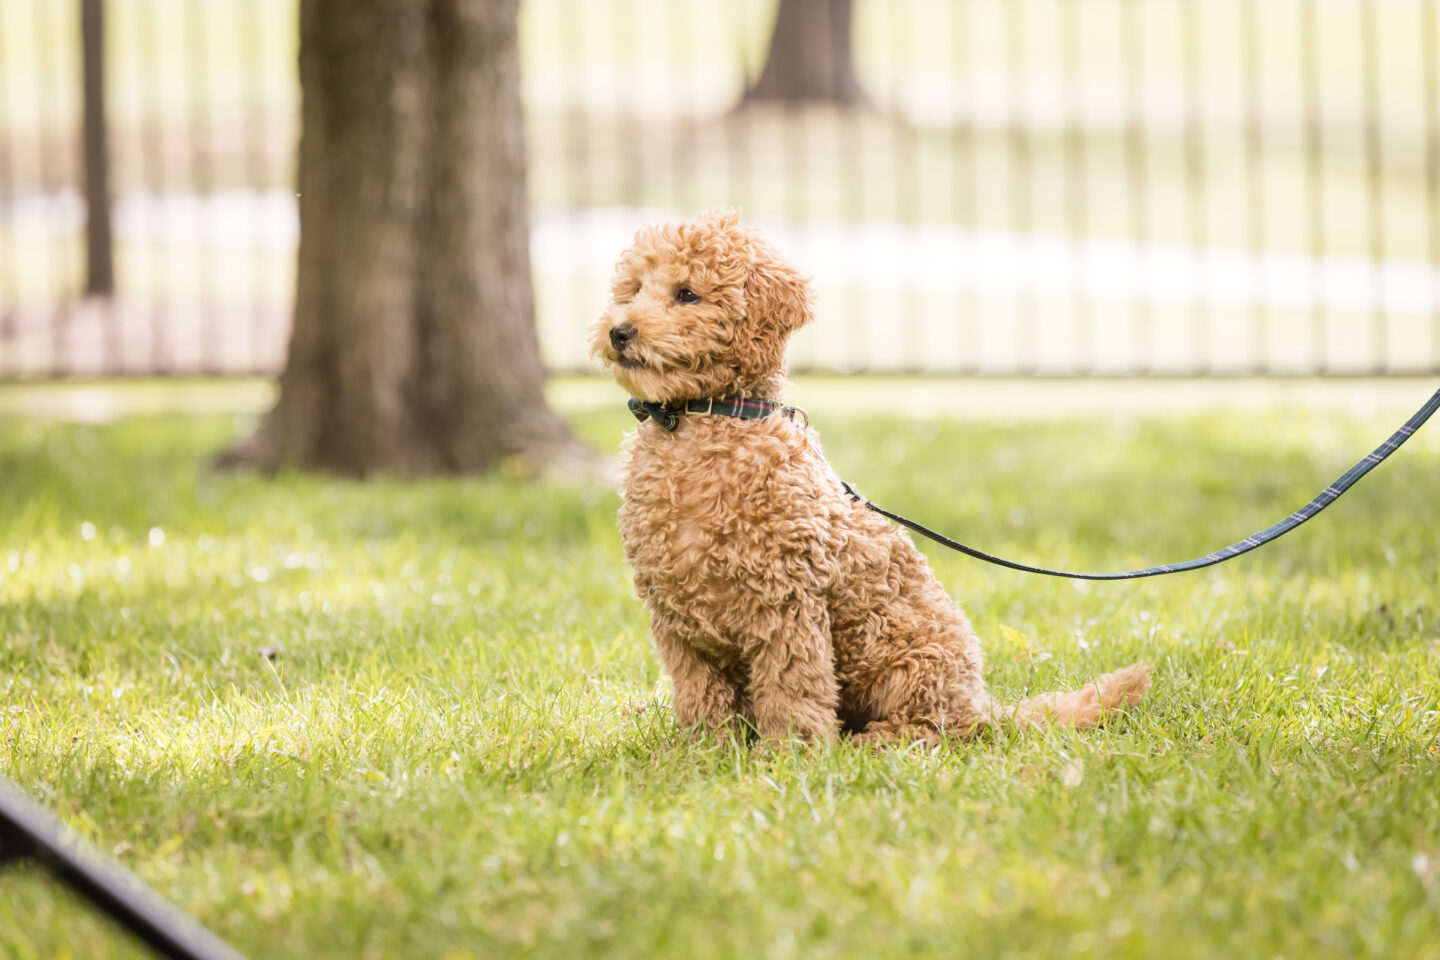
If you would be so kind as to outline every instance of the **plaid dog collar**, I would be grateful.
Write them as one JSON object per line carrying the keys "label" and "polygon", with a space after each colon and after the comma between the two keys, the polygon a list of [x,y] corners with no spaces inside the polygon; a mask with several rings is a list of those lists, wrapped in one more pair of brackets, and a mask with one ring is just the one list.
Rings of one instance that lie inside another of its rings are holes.
{"label": "plaid dog collar", "polygon": [[639,422],[650,419],[667,431],[674,431],[678,426],[680,416],[691,414],[729,416],[744,420],[764,419],[776,413],[794,422],[798,413],[803,420],[802,426],[809,426],[808,416],[802,408],[783,405],[775,401],[750,398],[727,397],[699,399],[662,404],[631,398],[628,402],[629,409]]}

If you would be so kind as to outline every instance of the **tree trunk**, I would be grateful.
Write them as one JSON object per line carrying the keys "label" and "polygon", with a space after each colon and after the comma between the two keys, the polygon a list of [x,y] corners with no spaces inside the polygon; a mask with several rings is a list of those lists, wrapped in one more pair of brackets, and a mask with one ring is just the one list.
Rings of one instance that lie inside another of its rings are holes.
{"label": "tree trunk", "polygon": [[404,474],[485,471],[512,457],[536,467],[577,457],[580,449],[545,401],[531,285],[515,0],[301,0],[300,15],[301,138],[299,156],[300,233],[294,325],[277,403],[253,437],[221,460],[273,469],[287,465],[361,475],[379,471]]}
{"label": "tree trunk", "polygon": [[866,103],[866,99],[855,75],[852,51],[853,0],[780,0],[766,62],[759,79],[746,94],[745,101],[766,100],[788,102],[819,101],[853,105]]}

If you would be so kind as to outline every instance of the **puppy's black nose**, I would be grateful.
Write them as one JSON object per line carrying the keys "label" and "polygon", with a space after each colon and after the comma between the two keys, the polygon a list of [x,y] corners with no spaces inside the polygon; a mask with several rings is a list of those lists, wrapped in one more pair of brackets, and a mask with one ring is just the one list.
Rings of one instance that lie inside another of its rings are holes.
{"label": "puppy's black nose", "polygon": [[623,352],[626,346],[633,341],[636,335],[636,328],[629,324],[623,324],[612,328],[609,333],[609,339],[614,349],[618,352]]}

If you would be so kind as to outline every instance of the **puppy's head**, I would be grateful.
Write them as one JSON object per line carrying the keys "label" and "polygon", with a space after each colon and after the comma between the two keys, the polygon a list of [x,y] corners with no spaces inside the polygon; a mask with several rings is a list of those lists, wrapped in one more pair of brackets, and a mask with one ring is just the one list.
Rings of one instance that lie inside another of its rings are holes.
{"label": "puppy's head", "polygon": [[777,396],[785,375],[784,350],[790,335],[814,317],[809,281],[781,259],[773,247],[754,230],[741,225],[737,211],[705,213],[692,220],[642,228],[616,264],[609,306],[589,330],[590,352],[612,371],[618,383],[636,398],[659,403],[730,395]]}

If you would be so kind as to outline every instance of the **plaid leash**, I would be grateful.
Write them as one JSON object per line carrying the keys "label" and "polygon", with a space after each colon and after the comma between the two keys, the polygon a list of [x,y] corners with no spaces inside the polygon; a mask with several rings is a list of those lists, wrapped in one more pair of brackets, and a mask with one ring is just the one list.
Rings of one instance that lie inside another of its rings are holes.
{"label": "plaid leash", "polygon": [[809,424],[808,416],[802,408],[786,406],[775,401],[749,398],[728,397],[718,399],[710,398],[663,404],[631,398],[627,403],[631,413],[641,422],[650,419],[667,431],[673,432],[678,426],[680,416],[687,414],[716,415],[730,416],[744,420],[763,419],[777,413],[793,422],[797,415],[803,419],[805,427]]}
{"label": "plaid leash", "polygon": [[1357,463],[1303,507],[1285,519],[1253,535],[1206,556],[1181,563],[1162,565],[1124,572],[1103,574],[1068,572],[1022,564],[991,555],[948,538],[904,517],[881,508],[861,495],[848,483],[841,482],[847,494],[873,511],[933,541],[974,558],[1019,571],[1064,578],[1091,580],[1118,580],[1142,578],[1198,569],[1218,564],[1255,549],[1278,538],[1313,517],[1335,501],[1367,473],[1397,449],[1440,408],[1440,389],[1402,426],[1387,440]]}

